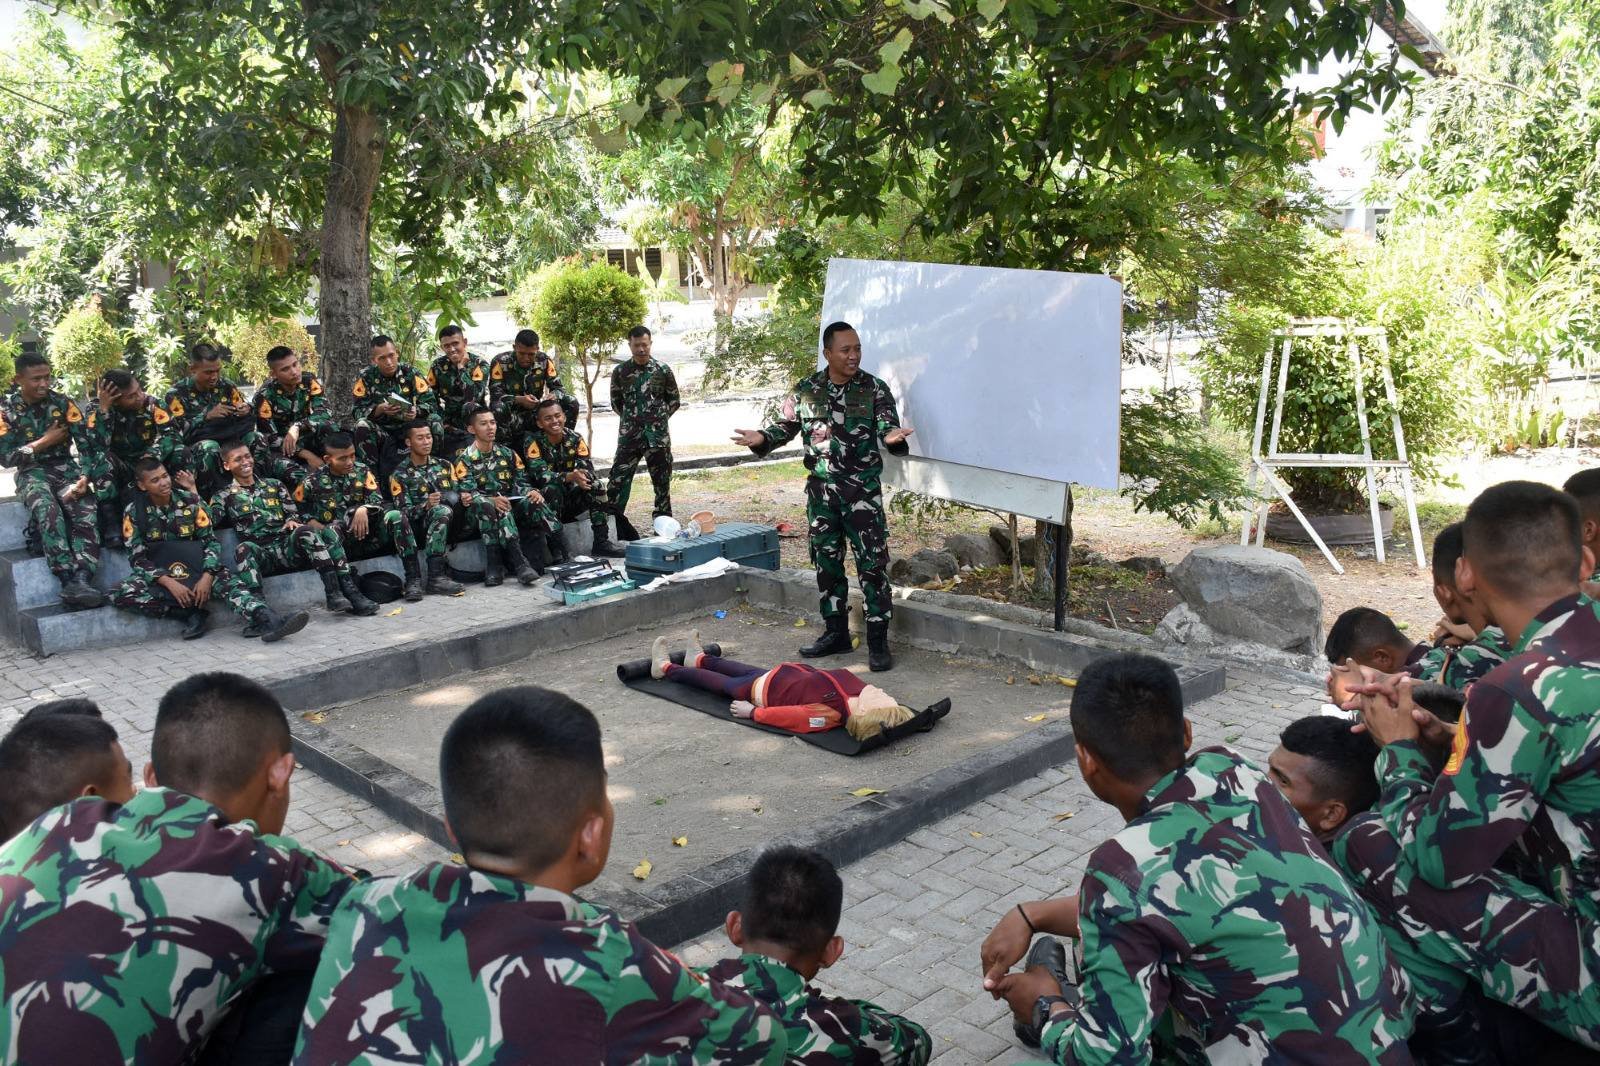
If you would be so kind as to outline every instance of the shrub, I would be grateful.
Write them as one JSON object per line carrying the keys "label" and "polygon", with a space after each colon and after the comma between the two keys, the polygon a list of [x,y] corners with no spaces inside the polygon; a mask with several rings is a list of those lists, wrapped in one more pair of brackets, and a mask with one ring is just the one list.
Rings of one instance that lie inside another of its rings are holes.
{"label": "shrub", "polygon": [[541,284],[531,320],[549,347],[569,349],[577,362],[585,392],[588,435],[592,437],[593,392],[602,371],[611,369],[610,354],[631,327],[642,322],[648,310],[639,278],[600,262],[586,266],[568,264],[550,274]]}
{"label": "shrub", "polygon": [[0,394],[11,388],[15,370],[14,365],[15,358],[20,354],[20,344],[11,336],[0,337]]}
{"label": "shrub", "polygon": [[124,345],[121,337],[104,316],[97,297],[91,297],[67,312],[49,332],[47,340],[49,356],[55,376],[77,395],[86,395],[91,383],[104,371],[118,365],[122,360]]}
{"label": "shrub", "polygon": [[266,359],[267,352],[280,345],[291,348],[298,354],[305,369],[315,371],[317,367],[317,352],[314,340],[303,325],[292,319],[271,319],[252,322],[236,316],[218,329],[218,340],[233,351],[233,370],[243,382],[260,383],[267,379],[269,371]]}

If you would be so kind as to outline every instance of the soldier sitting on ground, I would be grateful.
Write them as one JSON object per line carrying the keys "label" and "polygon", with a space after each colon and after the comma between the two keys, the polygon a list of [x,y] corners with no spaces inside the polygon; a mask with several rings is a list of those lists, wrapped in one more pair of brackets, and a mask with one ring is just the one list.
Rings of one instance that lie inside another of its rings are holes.
{"label": "soldier sitting on ground", "polygon": [[[1347,722],[1321,715],[1297,720],[1282,732],[1280,745],[1269,757],[1269,775],[1325,846],[1330,856],[1378,915],[1391,950],[1411,981],[1418,1009],[1418,1027],[1410,1042],[1419,1062],[1493,1063],[1488,1041],[1540,1054],[1549,1033],[1530,1023],[1533,1018],[1568,1037],[1592,1044],[1600,1040],[1599,957],[1577,921],[1533,887],[1493,869],[1453,889],[1439,890],[1416,878],[1376,810],[1379,788],[1373,768],[1379,749],[1365,733],[1352,733]],[[1492,999],[1529,1013],[1527,1020],[1512,1012],[1486,1011],[1470,985],[1475,983]]]}
{"label": "soldier sitting on ground", "polygon": [[61,585],[61,602],[72,608],[93,608],[102,605],[105,599],[93,583],[100,564],[100,543],[89,477],[84,474],[71,450],[76,443],[81,454],[88,450],[85,421],[74,401],[51,388],[51,368],[41,355],[26,352],[15,359],[15,386],[0,399],[0,465],[16,469],[16,488],[40,540],[49,569]]}
{"label": "soldier sitting on ground", "polygon": [[188,375],[168,390],[163,403],[171,420],[169,429],[185,450],[179,469],[192,473],[201,496],[208,497],[226,483],[228,477],[221,467],[220,444],[228,440],[241,439],[254,448],[260,444],[254,411],[238,388],[222,378],[223,349],[201,342],[191,349]]}
{"label": "soldier sitting on ground", "polygon": [[[1123,653],[1098,659],[1081,673],[1070,709],[1079,771],[1094,795],[1117,808],[1128,824],[1091,853],[1078,897],[1017,905],[991,932],[981,951],[985,988],[1007,1000],[1025,1037],[1038,1040],[1057,1063],[1148,1062],[1155,1049],[1180,1061],[1325,1061],[1409,1064],[1406,1042],[1413,1020],[1404,977],[1391,961],[1378,922],[1270,780],[1235,753],[1219,746],[1185,756],[1192,739],[1178,679],[1170,666],[1150,656]],[[1084,950],[1080,1003],[1068,1002],[1061,980],[1060,947],[1047,938],[1051,966],[1037,948],[1021,973],[1008,974],[1038,931],[1078,937]]]}
{"label": "soldier sitting on ground", "polygon": [[173,618],[184,621],[183,639],[195,639],[205,634],[209,621],[208,605],[214,591],[246,622],[241,635],[272,643],[304,628],[310,617],[302,610],[281,617],[222,564],[221,550],[208,510],[192,490],[193,478],[185,477],[186,485],[175,489],[173,479],[159,459],[147,458],[135,466],[140,493],[125,509],[123,531],[132,572],[112,593],[115,606],[153,616]]}
{"label": "soldier sitting on ground", "polygon": [[233,481],[212,500],[211,510],[219,525],[232,525],[238,538],[234,571],[239,583],[261,598],[264,577],[311,568],[316,570],[324,586],[326,608],[331,612],[369,616],[377,613],[378,605],[361,594],[337,532],[330,528],[315,529],[299,518],[290,489],[277,480],[255,477],[253,451],[240,440],[222,446],[222,460]]}
{"label": "soldier sitting on ground", "polygon": [[1404,635],[1390,617],[1382,612],[1370,607],[1355,607],[1342,612],[1329,629],[1324,646],[1325,655],[1331,666],[1342,666],[1352,659],[1359,665],[1387,674],[1399,672],[1420,661],[1430,650],[1429,645],[1414,641]]}
{"label": "soldier sitting on ground", "polygon": [[869,1002],[829,995],[812,985],[819,972],[839,962],[845,943],[836,933],[843,902],[843,884],[831,861],[816,851],[783,845],[763,851],[750,870],[742,908],[728,914],[724,931],[740,955],[699,970],[706,978],[749,993],[779,1016],[787,1032],[787,1062],[799,1066],[834,1066],[843,1062],[881,1066],[923,1066],[931,1056],[931,1042],[924,1027]]}
{"label": "soldier sitting on ground", "polygon": [[154,397],[147,394],[134,376],[125,369],[115,368],[105,371],[96,384],[96,405],[85,415],[87,449],[81,457],[84,467],[94,484],[102,543],[105,547],[122,547],[121,529],[123,509],[136,492],[133,470],[138,461],[150,455],[160,459],[170,470],[181,469],[184,450],[178,435],[171,431],[172,420],[165,407]]}
{"label": "soldier sitting on ground", "polygon": [[288,347],[279,345],[269,350],[266,356],[269,378],[257,391],[252,402],[269,466],[261,473],[281,481],[291,489],[299,484],[309,472],[321,466],[320,435],[337,429],[320,381],[314,373],[302,369],[300,356]]}
{"label": "soldier sitting on ground", "polygon": [[530,560],[522,545],[524,538],[543,549],[534,551],[537,562],[564,562],[568,558],[560,536],[561,523],[538,488],[534,486],[520,457],[510,448],[498,443],[498,422],[492,411],[484,408],[468,408],[467,419],[474,442],[457,454],[454,470],[455,483],[481,537],[486,557],[485,586],[502,585],[507,564],[522,585],[531,585],[543,567]]}
{"label": "soldier sitting on ground", "polygon": [[82,797],[101,798],[112,804],[126,803],[134,794],[131,765],[118,740],[116,730],[102,719],[98,708],[92,701],[76,698],[52,701],[34,707],[0,742],[0,845],[23,831],[45,812]]}
{"label": "soldier sitting on ground", "polygon": [[[1511,649],[1502,631],[1488,622],[1482,610],[1457,587],[1455,576],[1456,564],[1462,553],[1463,540],[1461,523],[1454,523],[1443,528],[1435,539],[1432,556],[1433,592],[1444,614],[1444,621],[1430,649],[1406,670],[1413,678],[1426,682],[1435,682],[1463,691],[1504,661]],[[1461,640],[1458,634],[1471,633],[1470,639]]]}
{"label": "soldier sitting on ground", "polygon": [[191,1060],[211,1037],[204,1053],[232,1062],[218,1042],[233,1039],[259,1062],[286,1062],[330,915],[352,882],[341,868],[282,835],[295,763],[284,709],[264,687],[239,675],[203,672],[168,689],[157,709],[145,789],[122,804],[86,800],[56,809],[0,849],[0,942],[6,945],[5,1001],[0,1012],[0,1046],[17,1062],[96,1063],[114,1062],[177,1063]]}
{"label": "soldier sitting on ground", "polygon": [[597,720],[586,708],[558,692],[517,686],[485,695],[462,712],[444,735],[440,753],[440,784],[446,817],[465,863],[433,862],[403,877],[381,878],[355,887],[336,912],[309,999],[295,1061],[303,1066],[374,1060],[422,1062],[442,1058],[542,1064],[648,1062],[782,1064],[786,1033],[775,1017],[744,992],[702,980],[608,909],[573,895],[600,875],[608,859],[614,818]]}
{"label": "soldier sitting on ground", "polygon": [[[1563,484],[1563,490],[1578,502],[1582,523],[1582,546],[1589,551],[1590,565],[1585,574],[1585,582],[1591,584],[1600,582],[1600,468],[1592,468],[1575,473]],[[1584,590],[1592,595],[1594,590]]]}
{"label": "soldier sitting on ground", "polygon": [[[324,462],[293,494],[304,520],[315,529],[331,528],[339,535],[348,558],[367,558],[390,551],[400,557],[405,573],[404,597],[408,603],[423,599],[422,572],[417,545],[409,523],[398,509],[386,506],[374,474],[356,458],[354,441],[347,433],[335,432],[323,436]],[[445,578],[440,556],[438,578]],[[436,579],[430,572],[430,584]],[[459,594],[459,585],[451,594]]]}
{"label": "soldier sitting on ground", "polygon": [[421,544],[428,572],[428,592],[459,596],[465,589],[448,575],[448,556],[451,527],[460,503],[450,463],[433,457],[434,439],[432,429],[425,420],[417,419],[407,424],[403,433],[408,455],[393,469],[389,479],[389,494],[407,522],[415,540]]}
{"label": "soldier sitting on ground", "polygon": [[540,432],[530,439],[525,450],[530,482],[540,489],[562,523],[571,522],[587,511],[593,534],[592,555],[624,558],[627,550],[609,539],[607,516],[617,517],[619,527],[626,524],[626,520],[600,487],[587,444],[579,434],[566,428],[565,416],[558,400],[549,397],[537,406],[537,422]]}

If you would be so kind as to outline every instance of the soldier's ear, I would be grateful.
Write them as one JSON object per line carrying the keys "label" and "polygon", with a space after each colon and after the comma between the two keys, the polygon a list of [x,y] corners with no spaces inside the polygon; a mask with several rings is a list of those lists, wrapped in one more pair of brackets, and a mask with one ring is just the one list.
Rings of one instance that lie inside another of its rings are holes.
{"label": "soldier's ear", "polygon": [[154,768],[153,762],[147,762],[143,772],[143,779],[145,787],[150,788],[159,787]]}
{"label": "soldier's ear", "polygon": [[1192,727],[1190,722],[1185,715],[1183,722],[1183,751],[1186,753],[1191,750],[1193,741]]}
{"label": "soldier's ear", "polygon": [[1330,833],[1342,825],[1351,816],[1348,808],[1342,800],[1332,799],[1325,801],[1317,818],[1318,825],[1314,827],[1323,833]]}
{"label": "soldier's ear", "polygon": [[725,920],[725,933],[730,943],[736,947],[744,947],[744,935],[742,925],[742,915],[740,911],[734,910],[728,913]]}
{"label": "soldier's ear", "polygon": [[1596,567],[1595,554],[1586,542],[1582,548],[1582,567],[1580,573],[1580,581],[1587,581],[1594,572]]}
{"label": "soldier's ear", "polygon": [[842,937],[835,935],[828,941],[823,950],[820,961],[821,968],[827,969],[836,963],[843,953],[845,945]]}
{"label": "soldier's ear", "polygon": [[295,766],[295,759],[292,752],[286,752],[272,759],[267,768],[267,783],[270,792],[277,793],[286,792]]}

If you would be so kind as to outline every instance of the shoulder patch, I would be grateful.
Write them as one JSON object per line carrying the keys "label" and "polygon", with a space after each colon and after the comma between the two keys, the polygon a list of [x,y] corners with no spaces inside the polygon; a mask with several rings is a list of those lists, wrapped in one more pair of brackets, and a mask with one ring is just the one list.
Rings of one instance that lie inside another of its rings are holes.
{"label": "shoulder patch", "polygon": [[430,370],[426,377],[427,384],[431,387],[437,387],[437,379],[435,374],[430,368]]}
{"label": "shoulder patch", "polygon": [[154,422],[159,425],[164,425],[171,421],[171,417],[166,410],[161,407],[157,406],[152,409]]}
{"label": "shoulder patch", "polygon": [[466,466],[463,462],[457,461],[453,470],[454,477],[461,480],[465,480],[468,473]]}
{"label": "shoulder patch", "polygon": [[497,361],[492,365],[491,374],[492,379],[498,381],[503,379],[504,375],[504,365]]}
{"label": "shoulder patch", "polygon": [[358,377],[355,382],[352,389],[353,395],[358,398],[362,398],[366,396],[366,388],[364,380]]}
{"label": "shoulder patch", "polygon": [[530,441],[526,451],[527,458],[530,460],[539,460],[542,454],[537,441]]}
{"label": "shoulder patch", "polygon": [[481,382],[483,379],[483,372],[481,366],[474,366],[471,372],[471,379],[476,382]]}
{"label": "shoulder patch", "polygon": [[368,471],[366,477],[364,485],[367,490],[374,491],[377,489],[377,484],[374,476],[371,471]]}
{"label": "shoulder patch", "polygon": [[320,380],[313,377],[311,381],[309,391],[312,396],[322,395],[323,391]]}
{"label": "shoulder patch", "polygon": [[590,453],[586,442],[579,436],[577,444],[577,454],[581,457],[587,457]]}
{"label": "shoulder patch", "polygon": [[77,405],[69,399],[66,404],[65,412],[66,422],[75,424],[81,421],[83,417],[81,412]]}
{"label": "shoulder patch", "polygon": [[524,464],[521,457],[512,452],[511,457],[517,470],[521,470],[524,469]]}
{"label": "shoulder patch", "polygon": [[205,507],[197,504],[195,508],[196,515],[195,517],[197,528],[207,528],[211,525],[211,521]]}
{"label": "shoulder patch", "polygon": [[258,417],[265,419],[270,419],[272,414],[272,408],[269,400],[264,396],[260,402],[258,410]]}
{"label": "shoulder patch", "polygon": [[185,410],[181,400],[177,395],[172,395],[168,401],[168,406],[169,412],[172,417],[183,417]]}
{"label": "shoulder patch", "polygon": [[124,540],[129,540],[133,538],[135,530],[131,515],[125,514],[122,527],[122,531]]}
{"label": "shoulder patch", "polygon": [[426,380],[422,376],[414,375],[414,387],[418,393],[424,393],[430,390],[430,381]]}
{"label": "shoulder patch", "polygon": [[97,413],[92,409],[88,416],[86,424],[88,428],[92,429],[96,427],[97,423]]}
{"label": "shoulder patch", "polygon": [[1454,776],[1459,773],[1469,746],[1468,725],[1466,716],[1464,714],[1458,723],[1450,754],[1442,772],[1445,776]]}
{"label": "shoulder patch", "polygon": [[397,498],[397,499],[403,495],[403,489],[401,484],[397,477],[391,476],[389,480],[389,486],[391,495]]}
{"label": "shoulder patch", "polygon": [[293,498],[298,502],[304,502],[305,498],[305,481],[295,487]]}

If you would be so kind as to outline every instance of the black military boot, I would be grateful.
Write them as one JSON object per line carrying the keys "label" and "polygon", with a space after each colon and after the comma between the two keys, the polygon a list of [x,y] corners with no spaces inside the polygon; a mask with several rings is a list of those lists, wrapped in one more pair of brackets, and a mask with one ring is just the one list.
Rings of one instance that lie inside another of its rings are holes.
{"label": "black military boot", "polygon": [[339,585],[344,597],[350,604],[350,613],[356,616],[368,616],[375,615],[379,609],[379,605],[364,595],[360,590],[353,572],[347,572],[338,576]]}
{"label": "black military boot", "polygon": [[1408,1042],[1417,1061],[1428,1066],[1484,1066],[1502,1060],[1492,1052],[1468,993],[1463,993],[1454,1004],[1440,1009],[1436,1004],[1428,1011],[1419,1011],[1413,1036]]}
{"label": "black military boot", "polygon": [[203,607],[193,607],[174,611],[171,616],[181,619],[185,623],[181,634],[182,640],[191,640],[198,639],[206,633],[209,623],[209,611]]}
{"label": "black military boot", "polygon": [[484,543],[485,557],[485,572],[484,583],[485,587],[496,587],[502,585],[505,579],[505,558],[500,546]]}
{"label": "black military boot", "polygon": [[321,571],[320,576],[325,588],[325,607],[331,613],[346,613],[352,611],[352,603],[344,594],[340,585],[338,573],[332,569]]}
{"label": "black military boot", "polygon": [[874,672],[889,671],[893,666],[893,657],[889,649],[888,636],[888,620],[867,622],[867,636],[869,652],[868,662],[870,670]]}
{"label": "black military boot", "polygon": [[246,628],[255,627],[263,643],[275,642],[304,628],[309,623],[309,615],[303,611],[293,612],[282,617],[264,605],[251,616],[251,626]]}
{"label": "black military boot", "polygon": [[405,578],[404,583],[403,597],[405,601],[413,603],[421,601],[424,595],[420,567],[417,554],[402,557]]}
{"label": "black military boot", "polygon": [[545,573],[549,565],[547,540],[543,534],[535,533],[522,540],[520,545],[529,564],[537,574]]}
{"label": "black military boot", "polygon": [[90,609],[99,607],[105,602],[103,594],[90,583],[81,571],[74,571],[70,576],[60,579],[61,587],[60,599],[66,606],[76,609]]}
{"label": "black military boot", "polygon": [[596,557],[626,558],[626,549],[622,546],[609,540],[606,529],[595,526],[594,539],[590,554]]}
{"label": "black military boot", "polygon": [[101,545],[105,548],[123,548],[125,544],[122,532],[122,510],[117,500],[97,500],[97,523],[100,533]]}
{"label": "black military boot", "polygon": [[848,618],[842,614],[825,619],[825,629],[815,642],[799,649],[799,653],[806,658],[820,657],[852,651],[852,644],[848,626]]}
{"label": "black military boot", "polygon": [[506,541],[503,550],[508,564],[514,572],[519,583],[524,586],[531,586],[537,579],[538,573],[525,556],[520,541],[514,537]]}
{"label": "black military boot", "polygon": [[549,532],[545,538],[549,565],[560,565],[570,562],[570,555],[566,548],[564,539],[559,532]]}
{"label": "black military boot", "polygon": [[465,587],[453,579],[448,574],[446,557],[442,555],[430,555],[427,560],[428,574],[425,591],[429,594],[452,596],[462,595]]}

